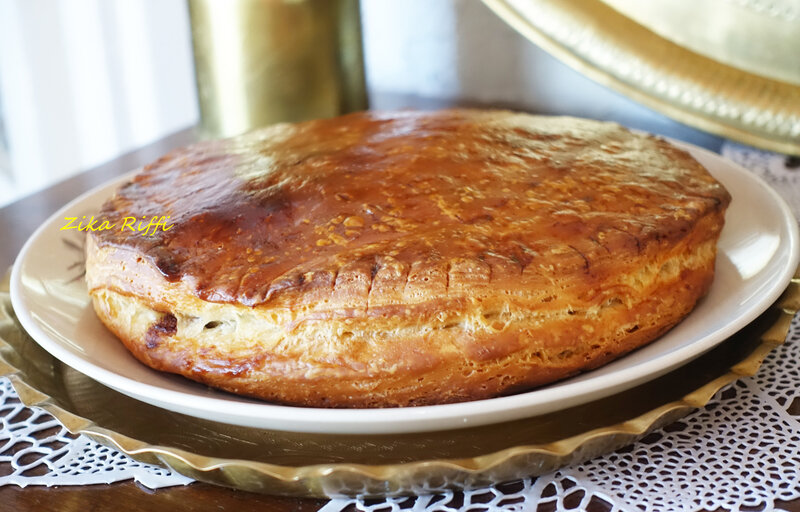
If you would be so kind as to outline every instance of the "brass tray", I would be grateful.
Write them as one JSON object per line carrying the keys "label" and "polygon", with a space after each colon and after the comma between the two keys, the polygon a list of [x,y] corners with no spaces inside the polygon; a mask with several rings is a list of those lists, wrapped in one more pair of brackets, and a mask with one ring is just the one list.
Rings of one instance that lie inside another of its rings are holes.
{"label": "brass tray", "polygon": [[485,4],[525,37],[586,76],[670,117],[694,127],[754,146],[783,153],[800,155],[800,62],[796,52],[800,45],[797,12],[775,9],[758,9],[750,3],[718,0],[650,0],[638,2],[634,0],[484,0]]}
{"label": "brass tray", "polygon": [[71,432],[84,434],[100,443],[120,450],[137,460],[171,468],[194,479],[249,491],[300,496],[383,496],[426,493],[450,489],[470,489],[541,474],[618,449],[706,404],[719,389],[740,377],[755,374],[768,352],[784,341],[794,314],[800,309],[800,270],[780,299],[747,327],[698,359],[658,379],[619,394],[581,406],[523,420],[461,430],[398,435],[338,435],[297,433],[240,427],[193,418],[145,404],[103,386],[56,360],[22,330],[11,307],[7,277],[0,285],[0,375],[8,376],[24,404],[43,408],[60,420]]}

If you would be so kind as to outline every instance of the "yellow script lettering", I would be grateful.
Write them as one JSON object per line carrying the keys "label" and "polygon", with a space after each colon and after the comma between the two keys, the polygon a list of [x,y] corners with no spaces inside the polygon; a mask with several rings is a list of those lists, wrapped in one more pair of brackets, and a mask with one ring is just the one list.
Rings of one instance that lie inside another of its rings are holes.
{"label": "yellow script lettering", "polygon": [[120,231],[124,231],[126,227],[130,229],[131,231],[135,231],[135,228],[133,224],[134,224],[137,219],[136,217],[124,217],[122,227],[121,225]]}
{"label": "yellow script lettering", "polygon": [[64,230],[77,229],[77,226],[72,226],[72,223],[78,218],[76,217],[65,217],[63,218],[69,222],[64,226],[60,228],[60,230]]}

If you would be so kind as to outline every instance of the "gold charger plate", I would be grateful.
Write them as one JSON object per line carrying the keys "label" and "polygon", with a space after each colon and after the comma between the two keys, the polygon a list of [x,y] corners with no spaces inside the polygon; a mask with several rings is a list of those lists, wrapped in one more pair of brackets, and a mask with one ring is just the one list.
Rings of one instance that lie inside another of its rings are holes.
{"label": "gold charger plate", "polygon": [[41,407],[59,419],[72,432],[86,435],[100,443],[118,449],[137,460],[171,468],[194,479],[249,491],[299,496],[388,495],[415,494],[452,489],[468,489],[543,474],[624,446],[706,404],[719,389],[738,378],[755,374],[768,352],[784,341],[794,314],[800,309],[800,270],[780,299],[756,320],[711,351],[671,373],[630,390],[588,404],[532,418],[487,426],[450,431],[395,435],[339,435],[298,433],[241,427],[194,418],[145,404],[101,385],[58,361],[26,334],[15,318],[8,291],[8,277],[0,285],[0,375],[8,376],[25,405]]}
{"label": "gold charger plate", "polygon": [[761,7],[758,2],[736,2],[717,0],[658,0],[639,2],[632,0],[483,0],[486,5],[525,37],[586,76],[670,117],[694,127],[751,145],[783,153],[800,155],[800,60],[797,55],[800,36],[797,5],[786,3],[785,9]]}

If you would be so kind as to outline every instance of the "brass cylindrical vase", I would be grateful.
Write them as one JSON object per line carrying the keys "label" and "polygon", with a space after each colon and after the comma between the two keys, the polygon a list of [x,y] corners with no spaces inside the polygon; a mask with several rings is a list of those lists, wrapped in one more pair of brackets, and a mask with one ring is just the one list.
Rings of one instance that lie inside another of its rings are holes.
{"label": "brass cylindrical vase", "polygon": [[279,121],[296,121],[333,116],[367,108],[358,0],[189,0],[189,5],[200,116],[200,134],[207,137],[230,136]]}

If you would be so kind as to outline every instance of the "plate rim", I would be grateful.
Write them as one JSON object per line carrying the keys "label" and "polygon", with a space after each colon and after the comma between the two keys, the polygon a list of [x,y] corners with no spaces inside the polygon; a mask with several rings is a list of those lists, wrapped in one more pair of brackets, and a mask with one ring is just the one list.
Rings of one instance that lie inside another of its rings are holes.
{"label": "plate rim", "polygon": [[[137,169],[91,189],[66,204],[47,219],[28,239],[14,261],[10,279],[10,293],[13,307],[21,324],[37,343],[65,364],[124,394],[159,407],[194,416],[239,425],[302,432],[357,434],[402,433],[446,430],[483,425],[536,416],[559,409],[558,407],[542,408],[542,401],[530,397],[541,396],[541,389],[515,395],[461,403],[389,409],[332,409],[297,407],[265,403],[235,402],[236,412],[227,411],[232,402],[222,397],[201,397],[143,382],[111,371],[78,357],[45,332],[25,305],[22,280],[22,269],[26,256],[45,231],[66,212],[106,189],[116,187],[136,173]],[[790,237],[781,243],[789,245],[790,261],[768,294],[764,295],[743,315],[719,329],[665,356],[639,364],[633,377],[621,378],[620,373],[601,376],[612,382],[599,391],[578,393],[586,399],[569,404],[576,405],[621,391],[658,376],[695,358],[723,341],[764,312],[779,296],[791,280],[800,259],[800,235],[793,214],[783,199],[757,175],[720,155],[689,143],[667,139],[682,149],[722,162],[734,172],[757,183],[779,209]],[[575,397],[575,389],[590,389],[595,382],[591,379],[564,384],[558,389]],[[212,410],[225,412],[211,419],[207,414]],[[197,400],[206,407],[186,405]],[[666,358],[674,362],[667,364],[655,364]],[[652,367],[657,367],[657,373],[649,371]]]}

